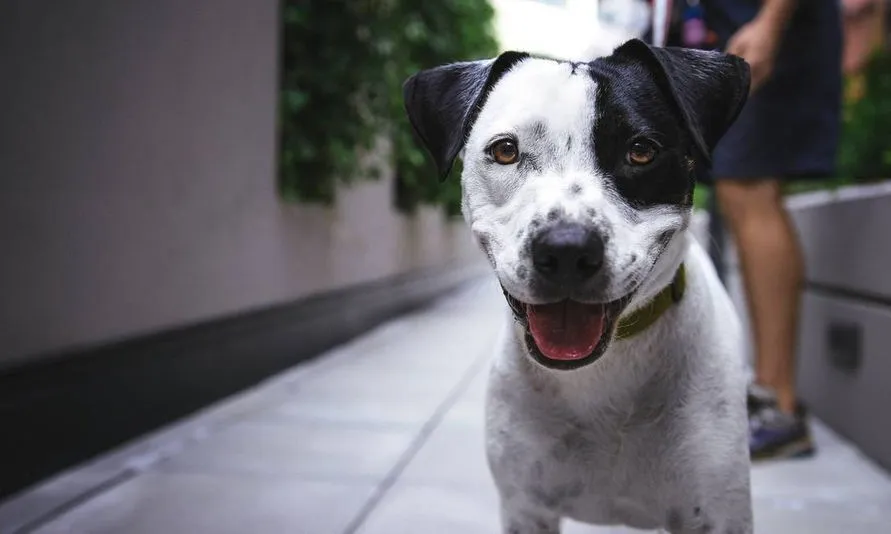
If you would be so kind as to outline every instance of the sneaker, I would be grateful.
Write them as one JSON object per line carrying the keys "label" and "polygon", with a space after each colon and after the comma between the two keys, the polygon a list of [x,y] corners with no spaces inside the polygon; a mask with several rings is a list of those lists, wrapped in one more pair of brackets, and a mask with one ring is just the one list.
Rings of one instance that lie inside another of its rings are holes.
{"label": "sneaker", "polygon": [[813,456],[815,450],[807,422],[807,410],[802,404],[798,404],[795,415],[785,414],[777,406],[776,401],[769,392],[753,385],[749,392],[749,410],[750,454],[753,461],[772,459],[801,458]]}

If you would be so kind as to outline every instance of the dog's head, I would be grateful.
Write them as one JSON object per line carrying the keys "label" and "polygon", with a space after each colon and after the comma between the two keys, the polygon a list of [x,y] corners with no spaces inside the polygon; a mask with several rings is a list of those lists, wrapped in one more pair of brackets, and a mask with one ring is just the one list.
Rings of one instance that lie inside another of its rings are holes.
{"label": "dog's head", "polygon": [[492,60],[450,64],[416,73],[404,85],[406,108],[414,129],[433,157],[442,177],[448,174],[456,157],[463,155],[463,213],[492,264],[518,320],[525,327],[528,352],[545,367],[573,369],[597,359],[610,343],[619,316],[631,302],[668,283],[681,260],[683,239],[691,215],[695,170],[707,167],[712,150],[744,105],[749,89],[749,70],[742,58],[718,53],[653,47],[632,39],[609,55],[589,62],[561,62],[509,51]]}

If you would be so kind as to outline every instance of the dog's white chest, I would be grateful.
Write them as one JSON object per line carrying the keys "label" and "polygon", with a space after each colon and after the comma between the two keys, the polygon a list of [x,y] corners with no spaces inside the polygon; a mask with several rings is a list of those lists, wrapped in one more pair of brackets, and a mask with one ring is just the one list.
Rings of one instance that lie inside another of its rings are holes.
{"label": "dog's white chest", "polygon": [[[649,529],[658,527],[664,518],[667,504],[660,501],[666,482],[672,478],[669,466],[662,465],[659,456],[652,454],[658,449],[646,435],[658,436],[661,430],[658,421],[654,423],[638,411],[628,410],[603,413],[580,424],[564,412],[560,413],[555,403],[553,413],[547,408],[548,395],[544,392],[530,398],[527,390],[525,401],[530,401],[543,409],[530,419],[520,414],[526,411],[512,413],[489,413],[489,456],[496,480],[505,494],[521,500],[528,500],[529,505],[557,511],[563,516],[589,523],[602,524],[622,524]],[[511,410],[507,406],[492,408]]]}
{"label": "dog's white chest", "polygon": [[[525,488],[526,496],[536,505],[561,512],[563,516],[590,523],[605,524],[613,523],[631,525],[641,528],[655,528],[659,523],[661,506],[656,500],[656,487],[642,484],[619,466],[626,461],[617,441],[598,444],[579,434],[569,432],[536,452],[531,451],[530,458],[539,457],[539,461],[532,460],[533,468],[530,473],[517,482]],[[521,456],[507,462],[522,462]]]}

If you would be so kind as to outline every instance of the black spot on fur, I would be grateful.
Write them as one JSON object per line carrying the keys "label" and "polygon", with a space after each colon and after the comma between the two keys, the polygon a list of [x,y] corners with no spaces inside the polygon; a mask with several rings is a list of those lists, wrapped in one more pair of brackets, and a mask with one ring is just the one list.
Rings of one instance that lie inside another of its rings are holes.
{"label": "black spot on fur", "polygon": [[548,509],[556,509],[567,503],[565,501],[579,497],[584,492],[584,484],[578,480],[573,482],[564,484],[557,485],[549,490],[536,486],[529,488],[529,495],[536,503]]}
{"label": "black spot on fur", "polygon": [[539,504],[547,508],[556,508],[560,502],[550,493],[539,487],[535,487],[533,488],[529,488],[529,495]]}
{"label": "black spot on fur", "polygon": [[542,168],[538,158],[536,155],[528,153],[524,153],[520,156],[520,160],[518,164],[518,169],[524,173],[535,172],[541,172]]}
{"label": "black spot on fur", "polygon": [[696,506],[693,510],[694,525],[696,525],[695,531],[700,534],[711,534],[714,530],[714,525],[708,521],[708,520],[704,515],[700,506]]}
{"label": "black spot on fur", "polygon": [[675,233],[675,230],[663,231],[652,244],[650,248],[650,254],[654,257],[659,256],[669,244],[671,240]]}
{"label": "black spot on fur", "polygon": [[533,219],[530,223],[529,225],[531,229],[535,229],[539,228],[542,224],[542,221],[539,219]]}
{"label": "black spot on fur", "polygon": [[521,280],[525,280],[528,278],[529,272],[527,267],[522,265],[516,268],[516,274]]}
{"label": "black spot on fur", "polygon": [[595,218],[597,215],[597,211],[593,208],[589,208],[588,207],[587,214],[590,218]]}
{"label": "black spot on fur", "polygon": [[540,534],[549,534],[554,531],[549,524],[545,520],[541,519],[537,519],[535,522],[535,526]]}
{"label": "black spot on fur", "polygon": [[513,523],[508,527],[507,532],[509,534],[558,534],[558,532],[553,525],[549,523],[545,520],[540,518],[530,518],[521,525]]}
{"label": "black spot on fur", "polygon": [[573,429],[563,434],[555,444],[551,450],[551,454],[554,459],[561,463],[565,462],[570,458],[582,454],[588,444],[588,440],[579,430]]}
{"label": "black spot on fur", "polygon": [[574,139],[573,139],[572,135],[568,135],[566,140],[565,147],[567,151],[571,150],[572,148]]}
{"label": "black spot on fur", "polygon": [[533,123],[530,129],[531,131],[531,135],[533,136],[538,140],[543,140],[547,139],[548,135],[547,127],[542,121],[537,121]]}
{"label": "black spot on fur", "polygon": [[577,183],[573,183],[570,188],[570,192],[572,196],[577,196],[581,194],[583,190],[581,184]]}
{"label": "black spot on fur", "polygon": [[530,375],[529,384],[533,391],[544,395],[555,396],[557,393],[557,387],[549,380],[544,376],[537,373]]}
{"label": "black spot on fur", "polygon": [[554,208],[549,211],[547,215],[547,219],[549,222],[553,222],[557,220],[560,216],[560,211],[556,208]]}
{"label": "black spot on fur", "polygon": [[682,515],[680,511],[674,508],[669,510],[666,519],[666,524],[667,530],[673,534],[680,533],[684,530],[684,521]]}

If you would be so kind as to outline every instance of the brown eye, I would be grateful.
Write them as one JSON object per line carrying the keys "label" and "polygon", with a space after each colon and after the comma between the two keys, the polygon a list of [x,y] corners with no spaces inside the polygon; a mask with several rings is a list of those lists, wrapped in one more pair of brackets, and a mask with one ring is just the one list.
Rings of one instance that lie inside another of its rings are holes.
{"label": "brown eye", "polygon": [[509,139],[504,139],[493,144],[490,149],[491,155],[496,162],[502,165],[509,165],[514,163],[518,160],[519,154],[519,150],[516,142]]}
{"label": "brown eye", "polygon": [[628,163],[634,165],[645,165],[651,163],[655,158],[657,153],[657,149],[654,143],[644,140],[639,140],[631,143],[627,156]]}

